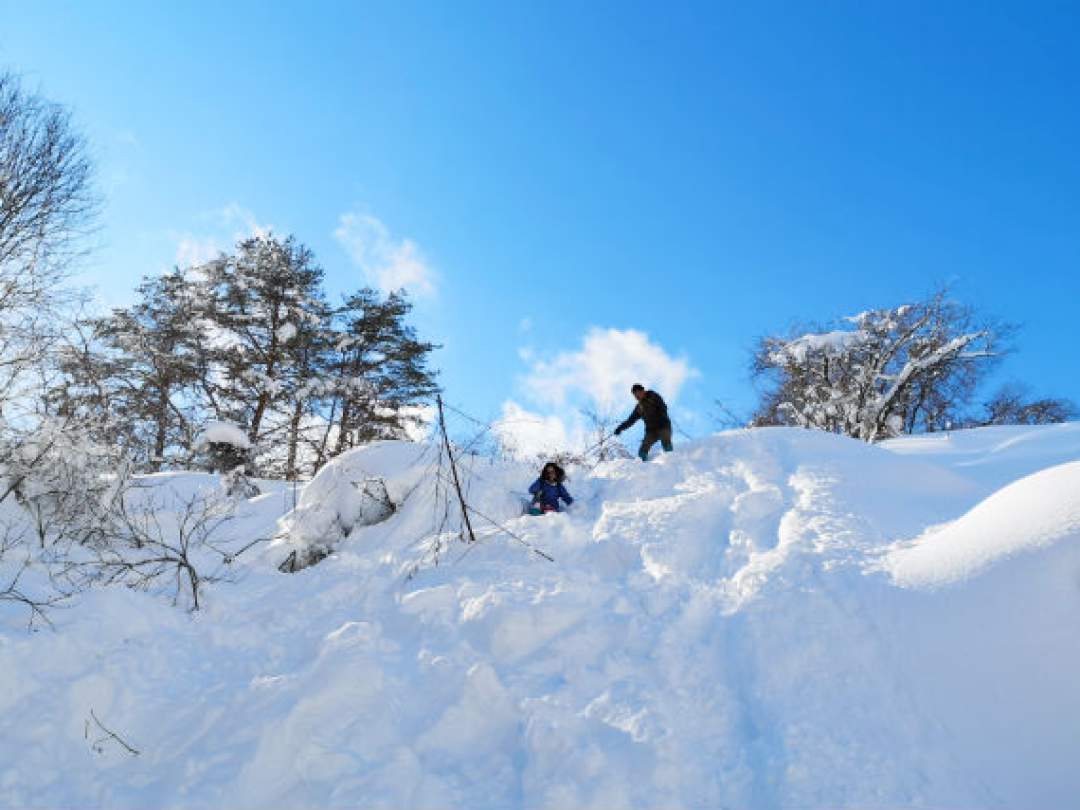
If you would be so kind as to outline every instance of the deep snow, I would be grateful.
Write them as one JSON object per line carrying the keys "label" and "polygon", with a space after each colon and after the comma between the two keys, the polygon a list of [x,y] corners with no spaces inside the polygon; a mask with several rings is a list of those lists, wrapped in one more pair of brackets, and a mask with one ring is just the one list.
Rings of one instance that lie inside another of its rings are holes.
{"label": "deep snow", "polygon": [[[514,532],[513,538],[477,516],[478,544],[449,543],[434,566],[431,531],[447,517],[445,481],[432,473],[437,447],[387,442],[351,452],[321,472],[283,522],[292,537],[258,547],[238,563],[237,582],[210,587],[202,612],[190,616],[163,597],[116,588],[89,593],[54,617],[56,629],[26,634],[23,617],[6,608],[0,642],[0,804],[7,807],[667,807],[1069,807],[1080,788],[1080,424],[1040,428],[997,428],[891,441],[878,446],[790,428],[729,432],[683,446],[647,465],[627,459],[569,472],[574,505],[566,514],[520,518],[520,494],[537,475],[533,466],[465,459],[470,504]],[[240,539],[270,535],[293,505],[291,490],[281,487],[243,504],[232,530]],[[380,475],[398,509],[384,522],[362,527],[365,502],[352,483]],[[296,575],[276,571],[289,549],[316,541],[337,543],[333,555]],[[212,476],[174,475],[154,479],[184,494],[218,486]],[[93,731],[86,737],[90,712],[141,752],[134,757]]]}

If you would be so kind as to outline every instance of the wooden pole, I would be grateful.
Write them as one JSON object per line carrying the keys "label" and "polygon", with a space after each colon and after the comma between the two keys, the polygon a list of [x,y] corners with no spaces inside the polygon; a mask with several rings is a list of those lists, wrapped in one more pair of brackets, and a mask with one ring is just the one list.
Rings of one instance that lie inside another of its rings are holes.
{"label": "wooden pole", "polygon": [[455,461],[447,433],[442,399],[440,394],[436,398],[439,414],[440,429],[451,468],[453,480],[458,498],[464,523],[468,532],[470,542],[475,542],[476,540],[468,513],[468,509],[462,491]]}

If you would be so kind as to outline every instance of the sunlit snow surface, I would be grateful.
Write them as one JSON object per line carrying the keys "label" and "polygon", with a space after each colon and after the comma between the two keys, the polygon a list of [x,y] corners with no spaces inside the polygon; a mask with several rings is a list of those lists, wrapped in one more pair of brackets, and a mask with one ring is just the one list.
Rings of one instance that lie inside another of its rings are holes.
{"label": "sunlit snow surface", "polygon": [[[1080,424],[1044,428],[997,428],[893,441],[874,447],[820,433],[783,429],[731,432],[689,444],[648,464],[627,460],[569,471],[574,507],[565,514],[520,518],[520,495],[537,474],[535,467],[467,458],[463,477],[474,509],[517,534],[515,539],[475,516],[476,545],[453,542],[433,566],[430,533],[447,516],[445,480],[434,473],[435,447],[390,442],[351,452],[306,496],[281,486],[245,504],[230,530],[247,539],[271,535],[294,503],[303,507],[281,523],[302,538],[317,525],[335,527],[338,551],[314,567],[289,576],[276,570],[293,541],[259,545],[240,560],[237,582],[208,588],[203,612],[190,616],[163,597],[116,588],[90,593],[54,617],[56,629],[26,634],[25,617],[4,606],[0,651],[0,807],[768,808],[807,807],[1069,807],[1080,794],[1080,466]],[[352,528],[348,482],[381,475],[399,508],[387,521]],[[185,498],[217,481],[194,474],[152,477]],[[89,729],[90,711],[141,753],[135,757]]]}

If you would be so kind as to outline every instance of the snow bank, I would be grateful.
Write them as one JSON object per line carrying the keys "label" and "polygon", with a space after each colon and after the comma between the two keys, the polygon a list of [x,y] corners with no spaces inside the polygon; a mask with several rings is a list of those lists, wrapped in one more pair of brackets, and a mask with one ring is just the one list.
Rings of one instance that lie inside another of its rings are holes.
{"label": "snow bank", "polygon": [[904,437],[883,442],[879,446],[906,457],[917,458],[937,466],[947,467],[982,486],[985,496],[1013,481],[1048,467],[1080,459],[1080,421],[1046,426],[999,426]]}
{"label": "snow bank", "polygon": [[[650,464],[625,459],[570,472],[571,510],[539,518],[520,517],[522,492],[538,473],[529,466],[465,457],[461,467],[480,542],[463,545],[436,446],[385,442],[347,454],[320,472],[283,523],[302,536],[326,517],[343,532],[329,558],[295,575],[278,574],[279,548],[248,558],[238,582],[206,589],[206,610],[192,618],[145,594],[113,589],[87,595],[78,610],[57,614],[57,631],[26,636],[14,622],[0,636],[0,805],[17,806],[541,808],[862,807],[1065,807],[1080,794],[1075,729],[1080,726],[1080,587],[1080,537],[1075,533],[1077,464],[1048,469],[995,494],[987,489],[995,459],[1015,470],[1009,454],[993,451],[985,464],[963,466],[815,432],[769,429],[731,432],[688,444]],[[248,502],[236,531],[252,536],[274,530],[287,504],[281,491]],[[381,479],[397,508],[384,520],[366,526],[355,482]],[[135,758],[109,742],[97,753],[85,735],[89,709],[142,752]]]}
{"label": "snow bank", "polygon": [[1080,541],[1080,462],[1074,462],[1033,474],[995,493],[955,522],[932,529],[912,545],[897,549],[888,556],[886,566],[897,583],[909,587],[935,586],[951,583],[974,575],[1001,558],[1036,549],[1067,539]]}

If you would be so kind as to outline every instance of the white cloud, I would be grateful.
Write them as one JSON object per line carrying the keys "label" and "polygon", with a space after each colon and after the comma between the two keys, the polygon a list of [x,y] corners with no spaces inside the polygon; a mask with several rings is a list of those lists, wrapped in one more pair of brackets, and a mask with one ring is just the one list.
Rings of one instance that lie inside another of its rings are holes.
{"label": "white cloud", "polygon": [[412,239],[395,239],[385,224],[377,218],[368,214],[346,213],[341,216],[334,236],[347,252],[354,263],[375,286],[385,292],[403,288],[412,294],[426,296],[434,295],[436,291],[436,274]]}
{"label": "white cloud", "polygon": [[206,230],[200,235],[189,231],[173,231],[168,234],[177,243],[175,262],[181,266],[190,266],[204,263],[217,257],[221,252],[229,250],[237,243],[250,237],[268,235],[273,229],[273,225],[260,223],[252,211],[234,201],[218,209],[203,212],[194,218],[199,224],[199,230]]}
{"label": "white cloud", "polygon": [[583,449],[586,445],[586,436],[584,426],[579,414],[571,414],[569,419],[556,415],[545,415],[529,411],[515,401],[506,401],[503,405],[502,417],[494,423],[493,432],[505,449],[518,456],[531,457],[572,449]]}
{"label": "white cloud", "polygon": [[213,237],[200,238],[190,234],[178,235],[179,240],[175,256],[175,261],[178,266],[185,267],[204,263],[218,256],[223,249],[217,239]]}
{"label": "white cloud", "polygon": [[265,236],[273,230],[273,226],[269,224],[262,224],[258,222],[253,212],[234,201],[229,203],[215,213],[224,227],[233,227],[233,241],[239,241],[254,236]]}
{"label": "white cloud", "polygon": [[548,361],[536,360],[522,384],[535,402],[553,406],[561,406],[578,401],[584,396],[588,404],[604,413],[623,404],[632,405],[630,386],[638,382],[661,393],[669,403],[675,401],[684,383],[698,374],[685,357],[673,357],[641,331],[592,328],[586,335],[580,350],[560,353]]}
{"label": "white cloud", "polygon": [[641,331],[593,328],[586,333],[579,350],[561,352],[548,360],[539,359],[532,349],[519,350],[520,358],[531,366],[521,381],[521,387],[530,405],[526,407],[511,399],[503,403],[503,418],[495,426],[496,435],[508,449],[520,455],[531,456],[561,450],[584,450],[595,438],[582,413],[583,408],[594,410],[603,417],[614,415],[620,418],[632,409],[631,385],[638,382],[658,391],[670,405],[676,401],[685,383],[699,374],[686,357],[673,357]]}

